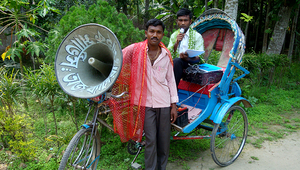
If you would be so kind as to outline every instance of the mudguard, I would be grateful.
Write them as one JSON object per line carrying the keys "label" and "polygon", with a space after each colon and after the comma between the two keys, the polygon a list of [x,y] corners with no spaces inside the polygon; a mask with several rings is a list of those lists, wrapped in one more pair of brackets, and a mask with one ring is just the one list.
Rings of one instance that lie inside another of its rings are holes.
{"label": "mudguard", "polygon": [[234,104],[238,105],[242,102],[246,108],[251,107],[252,107],[251,103],[246,99],[242,97],[236,97],[232,98],[223,103],[224,104],[219,105],[219,107],[215,108],[210,119],[215,123],[220,124],[224,116],[231,106],[236,105]]}

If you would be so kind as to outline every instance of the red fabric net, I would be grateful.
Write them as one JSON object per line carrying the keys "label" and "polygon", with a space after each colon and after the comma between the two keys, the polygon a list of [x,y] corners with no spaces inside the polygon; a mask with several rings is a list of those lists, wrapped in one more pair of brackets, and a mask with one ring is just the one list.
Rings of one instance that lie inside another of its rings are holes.
{"label": "red fabric net", "polygon": [[[119,134],[122,142],[126,142],[130,139],[140,142],[142,138],[144,122],[145,114],[145,108],[147,92],[146,71],[147,65],[147,45],[148,41],[146,39],[145,41],[138,43],[133,44],[127,47],[122,50],[123,56],[123,62],[122,69],[119,76],[112,89],[112,94],[116,95],[121,93],[125,91],[129,94],[119,99],[114,98],[110,98],[109,105],[113,115],[114,131]],[[161,42],[160,44],[161,47],[167,49]],[[169,56],[171,60],[172,62],[171,56]]]}

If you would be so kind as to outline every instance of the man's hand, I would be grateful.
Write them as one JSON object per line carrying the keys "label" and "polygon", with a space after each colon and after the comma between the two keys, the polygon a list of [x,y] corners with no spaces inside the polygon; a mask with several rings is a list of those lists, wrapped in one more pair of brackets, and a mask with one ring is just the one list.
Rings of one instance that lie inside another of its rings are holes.
{"label": "man's hand", "polygon": [[189,57],[186,51],[185,53],[181,53],[179,54],[180,58],[187,62],[192,64],[199,63],[200,59],[199,56],[193,57]]}
{"label": "man's hand", "polygon": [[176,121],[177,117],[177,108],[175,103],[172,103],[171,106],[171,114],[170,112],[171,116],[171,123],[174,123]]}
{"label": "man's hand", "polygon": [[181,40],[182,42],[182,40],[185,35],[185,33],[179,33],[177,36],[177,41],[175,42],[179,43]]}
{"label": "man's hand", "polygon": [[182,59],[187,62],[189,61],[189,57],[186,51],[185,53],[181,53],[179,54],[181,59]]}
{"label": "man's hand", "polygon": [[177,36],[176,43],[174,45],[174,51],[176,52],[177,49],[180,42],[181,40],[182,42],[182,40],[185,35],[185,33],[179,33]]}

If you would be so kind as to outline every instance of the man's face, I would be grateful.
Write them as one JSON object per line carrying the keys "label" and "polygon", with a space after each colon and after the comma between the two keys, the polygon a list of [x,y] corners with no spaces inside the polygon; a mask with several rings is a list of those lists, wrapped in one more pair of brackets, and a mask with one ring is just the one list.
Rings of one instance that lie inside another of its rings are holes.
{"label": "man's face", "polygon": [[184,16],[179,16],[176,21],[179,28],[184,28],[186,32],[187,28],[188,29],[192,22],[189,16],[190,15],[186,15]]}
{"label": "man's face", "polygon": [[152,45],[158,45],[162,39],[164,35],[163,28],[161,25],[153,26],[150,25],[148,28],[148,30],[145,30],[145,36],[147,37],[148,41],[149,44]]}

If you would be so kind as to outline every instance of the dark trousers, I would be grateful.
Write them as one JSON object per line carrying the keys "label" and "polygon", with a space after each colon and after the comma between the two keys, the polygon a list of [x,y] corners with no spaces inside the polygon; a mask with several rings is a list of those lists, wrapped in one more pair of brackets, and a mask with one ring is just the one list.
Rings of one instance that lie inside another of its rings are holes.
{"label": "dark trousers", "polygon": [[144,128],[145,135],[146,139],[145,152],[145,170],[154,170],[156,169],[161,170],[165,170],[167,165],[168,155],[169,157],[170,137],[170,132],[171,128],[170,119],[170,107],[162,108],[152,108],[146,107],[145,115]]}
{"label": "dark trousers", "polygon": [[180,58],[175,58],[174,60],[173,58],[174,74],[176,82],[177,88],[178,90],[178,87],[180,80],[181,79],[183,74],[183,70],[187,68],[189,65],[188,66],[188,62],[185,61]]}

